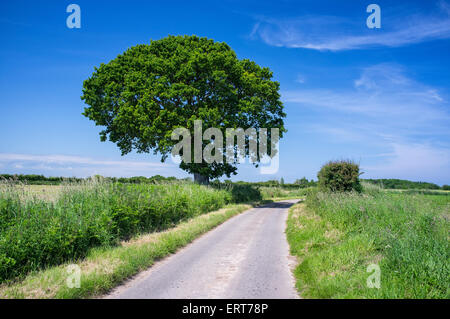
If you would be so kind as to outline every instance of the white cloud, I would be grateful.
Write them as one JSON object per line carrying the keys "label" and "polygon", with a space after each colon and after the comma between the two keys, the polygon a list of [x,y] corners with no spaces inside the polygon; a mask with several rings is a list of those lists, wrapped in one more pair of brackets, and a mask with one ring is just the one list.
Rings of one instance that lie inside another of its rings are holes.
{"label": "white cloud", "polygon": [[397,178],[424,181],[425,177],[429,180],[436,180],[448,183],[450,176],[450,150],[445,148],[441,148],[425,144],[402,144],[395,143],[388,145],[392,150],[392,154],[385,154],[386,160],[380,164],[368,166],[364,166],[363,169],[368,175],[373,176],[389,178]]}
{"label": "white cloud", "polygon": [[301,89],[282,93],[283,102],[310,109],[308,122],[304,124],[307,131],[323,136],[323,143],[339,143],[344,146],[342,155],[335,152],[335,156],[345,155],[354,158],[361,158],[364,170],[373,177],[400,178],[431,180],[447,183],[450,179],[450,130],[450,105],[445,97],[447,93],[413,80],[402,67],[394,64],[380,64],[363,69],[360,76],[346,89],[335,90],[325,89]]}
{"label": "white cloud", "polygon": [[445,1],[441,0],[440,2],[439,0],[439,6],[442,11],[447,13],[447,15],[450,15],[450,5]]}
{"label": "white cloud", "polygon": [[13,171],[19,169],[27,171],[33,171],[40,172],[45,171],[52,175],[58,175],[67,176],[67,172],[75,176],[90,176],[95,174],[99,174],[107,176],[153,175],[168,171],[175,166],[167,163],[121,160],[109,160],[93,159],[88,157],[59,155],[36,155],[24,154],[0,153],[0,164],[3,170]]}
{"label": "white cloud", "polygon": [[283,102],[300,104],[307,107],[317,108],[317,107],[349,113],[353,115],[357,114],[365,116],[369,119],[379,118],[384,122],[392,120],[399,125],[406,124],[426,125],[434,120],[450,120],[450,116],[448,112],[448,104],[436,89],[417,82],[407,77],[403,68],[397,65],[389,64],[380,64],[364,69],[360,77],[354,81],[354,88],[342,90],[316,89],[304,89],[282,92]]}
{"label": "white cloud", "polygon": [[298,74],[296,80],[295,80],[296,82],[301,84],[305,83],[306,79],[302,74]]}
{"label": "white cloud", "polygon": [[326,16],[305,16],[292,19],[280,19],[260,18],[254,26],[250,35],[253,38],[258,37],[268,45],[283,47],[338,51],[343,50],[363,49],[373,47],[398,47],[433,40],[450,38],[450,7],[447,3],[442,1],[439,6],[439,12],[432,15],[422,15],[393,17],[385,17],[382,10],[382,19],[383,23],[381,29],[371,30],[364,25],[362,26],[349,19]]}
{"label": "white cloud", "polygon": [[388,89],[390,85],[400,86],[404,87],[410,85],[415,82],[405,76],[405,70],[401,66],[392,64],[385,63],[372,66],[364,69],[360,77],[356,80],[354,82],[355,87],[359,88],[372,89]]}
{"label": "white cloud", "polygon": [[321,134],[326,136],[328,140],[343,142],[353,142],[362,141],[365,137],[364,131],[356,128],[356,127],[349,128],[344,122],[342,126],[332,126],[324,124],[318,123],[313,123],[315,124],[310,124],[306,126],[307,131],[312,132],[315,134]]}

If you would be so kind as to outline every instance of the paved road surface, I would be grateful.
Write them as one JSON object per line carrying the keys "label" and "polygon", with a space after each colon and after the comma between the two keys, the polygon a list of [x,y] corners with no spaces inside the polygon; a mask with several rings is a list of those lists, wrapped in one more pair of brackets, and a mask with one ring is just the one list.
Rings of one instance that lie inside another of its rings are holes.
{"label": "paved road surface", "polygon": [[232,218],[193,242],[175,254],[159,262],[123,285],[115,289],[107,298],[298,298],[294,285],[294,281],[290,268],[293,262],[289,255],[289,250],[284,233],[286,224],[287,210],[297,200],[287,200],[249,210]]}

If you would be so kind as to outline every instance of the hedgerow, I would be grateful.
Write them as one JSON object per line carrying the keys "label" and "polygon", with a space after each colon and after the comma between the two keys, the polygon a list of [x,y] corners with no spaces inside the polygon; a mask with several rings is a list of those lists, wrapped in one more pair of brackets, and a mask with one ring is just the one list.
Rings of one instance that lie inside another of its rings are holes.
{"label": "hedgerow", "polygon": [[122,240],[141,233],[163,230],[191,217],[221,208],[228,203],[240,201],[259,200],[258,192],[245,192],[241,189],[235,191],[202,186],[190,183],[157,185],[110,183],[95,181],[81,183],[66,185],[59,196],[53,201],[47,201],[26,195],[25,188],[18,185],[4,183],[0,185],[0,282],[24,275],[30,271],[76,259],[83,258],[92,247],[114,245]]}

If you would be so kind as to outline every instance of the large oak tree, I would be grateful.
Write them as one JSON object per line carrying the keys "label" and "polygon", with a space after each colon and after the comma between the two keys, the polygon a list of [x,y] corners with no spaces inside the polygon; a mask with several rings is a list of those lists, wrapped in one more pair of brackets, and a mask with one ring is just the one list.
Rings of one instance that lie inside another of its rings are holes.
{"label": "large oak tree", "polygon": [[[135,150],[139,153],[151,152],[161,155],[161,161],[166,160],[176,142],[171,139],[172,131],[183,126],[193,132],[194,120],[203,120],[203,129],[215,127],[225,132],[225,128],[279,128],[281,138],[285,131],[283,119],[285,115],[279,92],[279,83],[272,80],[273,74],[267,67],[261,67],[247,59],[239,60],[235,52],[225,43],[220,43],[210,39],[193,36],[168,36],[168,37],[132,47],[108,63],[99,65],[90,78],[84,81],[82,98],[88,106],[82,114],[104,128],[100,134],[102,141],[109,140],[117,144],[123,155]],[[193,173],[197,181],[204,181],[226,175],[236,174],[236,162],[203,163],[181,163],[180,167],[188,172]]]}

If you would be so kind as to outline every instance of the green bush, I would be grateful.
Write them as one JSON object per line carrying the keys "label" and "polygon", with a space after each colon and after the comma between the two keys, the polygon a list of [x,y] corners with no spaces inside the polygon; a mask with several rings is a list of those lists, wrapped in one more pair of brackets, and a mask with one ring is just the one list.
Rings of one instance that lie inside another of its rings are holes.
{"label": "green bush", "polygon": [[183,220],[218,209],[234,201],[254,199],[258,200],[258,193],[241,190],[216,189],[191,183],[158,185],[146,184],[133,184],[111,183],[93,180],[79,184],[67,185],[55,201],[45,201],[36,197],[24,198],[24,186],[9,184],[0,184],[0,282],[23,275],[30,271],[84,257],[92,247],[116,245],[119,241],[140,233],[164,230]]}
{"label": "green bush", "polygon": [[260,191],[257,188],[250,185],[241,185],[235,184],[231,186],[229,186],[229,193],[230,191],[232,197],[232,201],[238,203],[244,202],[257,201],[262,200],[262,196]]}
{"label": "green bush", "polygon": [[236,184],[229,181],[221,182],[218,180],[210,182],[209,186],[215,189],[224,190],[231,194],[231,202],[236,203],[253,202],[262,200],[262,194],[258,188],[250,184]]}
{"label": "green bush", "polygon": [[322,166],[322,167],[318,174],[319,188],[324,191],[340,192],[353,190],[361,193],[362,189],[359,178],[359,165],[347,160],[343,160],[341,161],[331,161]]}

